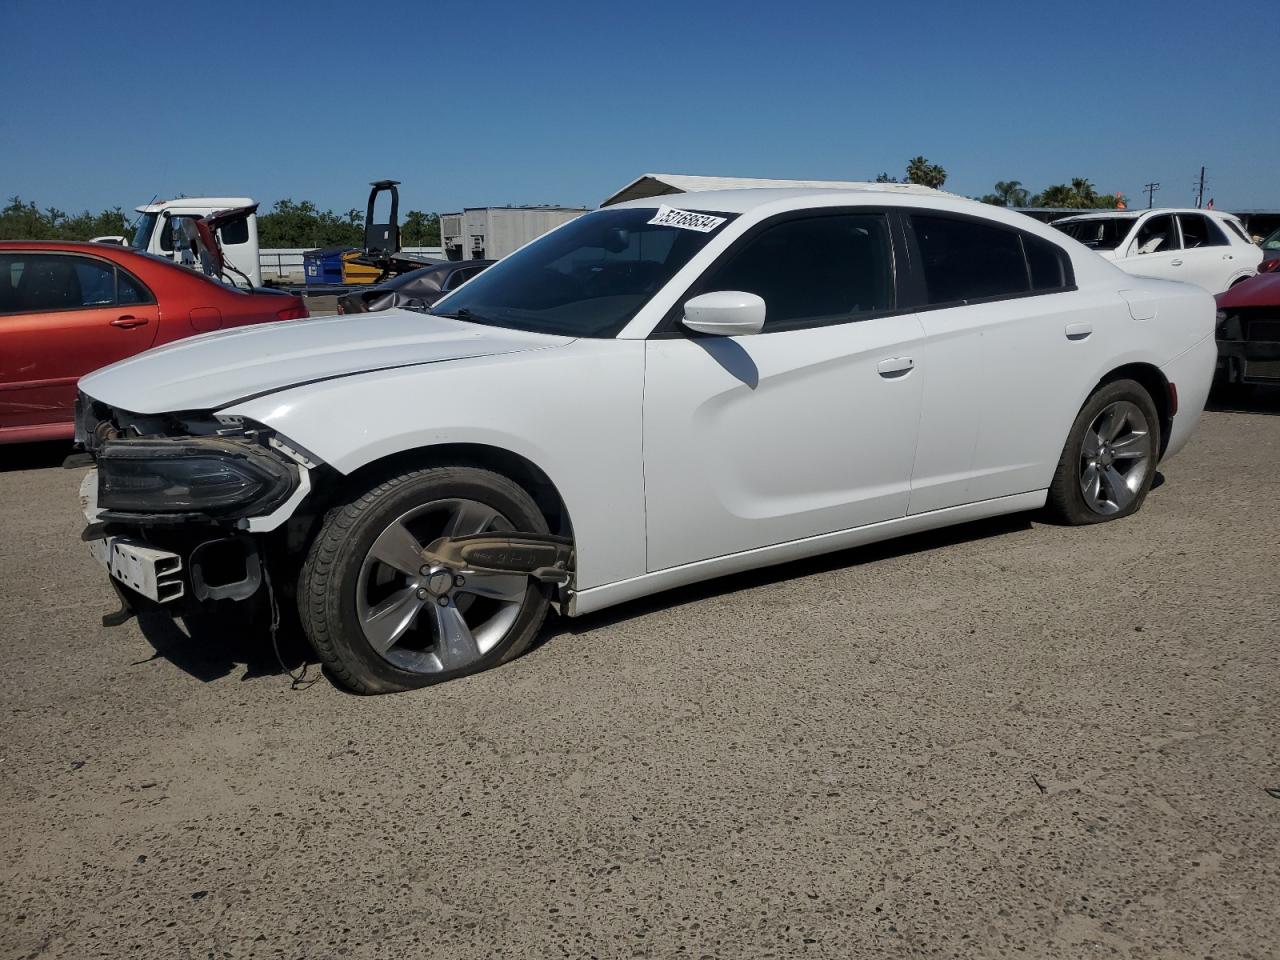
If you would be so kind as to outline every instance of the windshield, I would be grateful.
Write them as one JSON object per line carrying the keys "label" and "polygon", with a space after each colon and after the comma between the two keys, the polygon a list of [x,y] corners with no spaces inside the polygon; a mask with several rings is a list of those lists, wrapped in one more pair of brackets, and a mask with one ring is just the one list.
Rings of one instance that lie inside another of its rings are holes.
{"label": "windshield", "polygon": [[1280,229],[1277,229],[1264,239],[1260,244],[1263,249],[1269,251],[1276,250],[1280,250]]}
{"label": "windshield", "polygon": [[151,237],[160,216],[155,213],[144,213],[139,221],[132,242],[133,249],[147,251]]}
{"label": "windshield", "polygon": [[1110,218],[1095,218],[1066,222],[1052,223],[1053,227],[1093,249],[1113,250],[1121,244],[1134,224],[1135,219],[1126,217],[1112,217]]}
{"label": "windshield", "polygon": [[601,210],[573,220],[485,270],[428,312],[483,324],[572,337],[607,338],[615,336],[656,292],[733,218],[734,214],[689,214],[648,208]]}

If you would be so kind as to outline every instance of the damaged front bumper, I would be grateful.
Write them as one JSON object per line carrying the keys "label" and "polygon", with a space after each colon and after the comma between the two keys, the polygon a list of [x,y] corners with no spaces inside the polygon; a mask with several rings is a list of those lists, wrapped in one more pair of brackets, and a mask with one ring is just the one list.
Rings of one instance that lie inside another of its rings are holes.
{"label": "damaged front bumper", "polygon": [[153,418],[147,421],[109,410],[83,441],[96,465],[81,482],[80,501],[88,525],[82,536],[95,560],[106,570],[121,600],[122,610],[103,621],[120,623],[145,600],[175,614],[188,609],[192,603],[249,599],[265,581],[263,550],[274,536],[283,545],[291,535],[287,522],[307,523],[301,506],[312,492],[314,470],[327,468],[274,433],[244,421],[193,415],[184,420]]}
{"label": "damaged front bumper", "polygon": [[[83,512],[89,523],[82,535],[94,559],[116,583],[159,606],[181,607],[178,601],[244,600],[253,595],[262,583],[262,554],[257,537],[202,524],[183,527],[166,526],[152,531],[105,521],[97,502],[98,472],[92,469],[82,481],[80,496]],[[121,598],[127,608],[130,594],[122,593]]]}

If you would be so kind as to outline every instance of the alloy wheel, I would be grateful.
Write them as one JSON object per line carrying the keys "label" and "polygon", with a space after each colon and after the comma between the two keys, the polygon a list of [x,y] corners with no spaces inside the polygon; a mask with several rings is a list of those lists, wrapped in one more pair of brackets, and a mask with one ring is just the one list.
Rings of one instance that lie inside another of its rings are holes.
{"label": "alloy wheel", "polygon": [[394,666],[416,673],[437,673],[468,668],[497,646],[518,618],[527,596],[528,579],[525,575],[484,573],[429,565],[422,556],[422,549],[438,538],[513,531],[514,525],[494,508],[475,500],[454,498],[434,501],[412,508],[388,525],[373,542],[363,561],[356,587],[356,610],[361,631],[373,650]]}
{"label": "alloy wheel", "polygon": [[1085,432],[1081,446],[1079,481],[1085,503],[1098,514],[1111,515],[1123,511],[1133,503],[1141,490],[1152,465],[1154,452],[1150,425],[1140,407],[1127,400],[1118,400],[1104,407]]}

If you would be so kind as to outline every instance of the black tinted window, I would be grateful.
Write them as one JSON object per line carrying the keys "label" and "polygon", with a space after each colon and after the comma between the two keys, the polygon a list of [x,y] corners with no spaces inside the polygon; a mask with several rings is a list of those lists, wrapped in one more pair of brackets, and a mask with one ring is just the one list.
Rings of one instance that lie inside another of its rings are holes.
{"label": "black tinted window", "polygon": [[142,304],[151,302],[151,296],[143,287],[122,271],[117,271],[117,304],[126,305]]}
{"label": "black tinted window", "polygon": [[1030,288],[1027,266],[1019,235],[1016,231],[975,221],[938,217],[913,215],[911,219],[922,259],[928,302],[934,304],[959,302],[1026,293]]}
{"label": "black tinted window", "polygon": [[1117,248],[1129,234],[1134,222],[1133,218],[1120,217],[1092,218],[1065,222],[1059,221],[1050,225],[1094,250],[1111,250]]}
{"label": "black tinted window", "polygon": [[1056,245],[1048,241],[1023,233],[1022,238],[1034,290],[1050,290],[1063,288],[1073,283],[1067,255]]}
{"label": "black tinted window", "polygon": [[569,336],[614,337],[649,299],[736,215],[726,213],[632,208],[609,209],[589,213],[548,233],[480,273],[462,289],[448,295],[432,312],[472,322]]}
{"label": "black tinted window", "polygon": [[1188,249],[1229,244],[1228,239],[1218,226],[1208,217],[1195,214],[1179,214],[1179,221],[1182,233],[1183,246]]}
{"label": "black tinted window", "polygon": [[737,290],[758,294],[766,302],[765,332],[843,320],[862,314],[890,310],[895,306],[892,250],[886,217],[878,214],[824,216],[789,221],[770,227],[751,239],[725,261],[712,267],[699,288],[704,291]]}
{"label": "black tinted window", "polygon": [[249,241],[248,219],[227,224],[219,229],[218,234],[220,241],[223,245],[234,244],[243,244]]}
{"label": "black tinted window", "polygon": [[1138,231],[1135,243],[1136,254],[1162,253],[1180,249],[1177,233],[1172,215],[1166,214],[1151,217],[1145,221]]}
{"label": "black tinted window", "polygon": [[87,258],[50,254],[7,254],[0,254],[0,312],[15,313],[63,310],[113,305],[115,301],[115,270],[111,264]]}

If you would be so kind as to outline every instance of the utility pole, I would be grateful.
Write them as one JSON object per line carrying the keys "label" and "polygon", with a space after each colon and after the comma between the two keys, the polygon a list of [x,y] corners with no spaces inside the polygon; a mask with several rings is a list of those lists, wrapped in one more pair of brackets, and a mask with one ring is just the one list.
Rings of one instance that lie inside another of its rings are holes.
{"label": "utility pole", "polygon": [[1205,182],[1205,167],[1201,165],[1196,200],[1196,208],[1199,209],[1202,205]]}
{"label": "utility pole", "polygon": [[1157,182],[1152,182],[1145,185],[1143,189],[1148,193],[1148,209],[1151,209],[1153,205],[1153,198],[1154,192],[1160,188],[1160,184]]}

